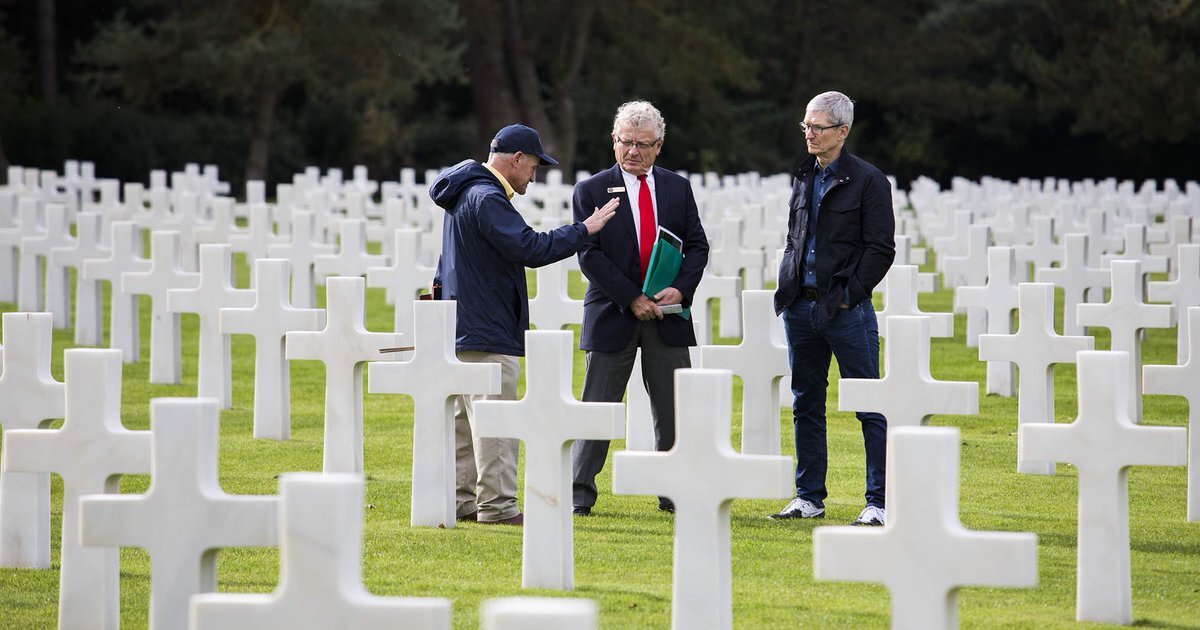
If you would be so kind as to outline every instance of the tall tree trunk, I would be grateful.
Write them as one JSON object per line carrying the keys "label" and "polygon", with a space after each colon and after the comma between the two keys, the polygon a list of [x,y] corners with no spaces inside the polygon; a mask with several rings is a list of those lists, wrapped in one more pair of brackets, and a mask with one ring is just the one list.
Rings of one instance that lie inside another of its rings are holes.
{"label": "tall tree trunk", "polygon": [[503,34],[504,18],[500,6],[491,0],[462,0],[462,12],[466,17],[465,31],[467,38],[465,57],[476,118],[477,138],[481,147],[486,147],[499,128],[517,121],[519,114],[506,61]]}
{"label": "tall tree trunk", "polygon": [[590,0],[568,4],[572,10],[572,26],[565,42],[567,51],[564,71],[556,82],[553,90],[554,108],[558,122],[560,150],[559,160],[567,181],[572,181],[574,174],[574,162],[577,151],[578,129],[573,96],[573,90],[581,71],[595,6]]}
{"label": "tall tree trunk", "polygon": [[40,85],[43,98],[47,100],[54,100],[58,95],[56,49],[56,33],[55,4],[54,0],[40,0],[38,7],[38,57]]}
{"label": "tall tree trunk", "polygon": [[254,180],[266,181],[269,157],[270,137],[275,110],[278,102],[278,88],[273,85],[266,85],[259,93],[259,97],[255,111],[255,117],[245,172],[247,181]]}

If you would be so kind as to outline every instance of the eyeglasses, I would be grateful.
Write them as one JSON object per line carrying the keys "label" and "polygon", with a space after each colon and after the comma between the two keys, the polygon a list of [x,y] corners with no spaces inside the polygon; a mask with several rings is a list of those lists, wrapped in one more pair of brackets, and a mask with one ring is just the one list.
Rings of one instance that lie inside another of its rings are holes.
{"label": "eyeglasses", "polygon": [[835,124],[820,126],[822,125],[810,125],[800,121],[799,126],[803,133],[807,134],[810,130],[815,135],[819,135],[826,130],[833,128],[842,126],[842,124]]}
{"label": "eyeglasses", "polygon": [[646,151],[657,146],[662,140],[656,140],[652,142],[640,142],[617,137],[616,142],[626,149],[630,149],[636,146],[641,151]]}

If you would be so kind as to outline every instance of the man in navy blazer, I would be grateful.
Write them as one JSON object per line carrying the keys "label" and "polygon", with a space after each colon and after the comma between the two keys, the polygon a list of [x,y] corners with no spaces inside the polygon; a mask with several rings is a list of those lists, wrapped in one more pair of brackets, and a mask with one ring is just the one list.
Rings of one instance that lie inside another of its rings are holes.
{"label": "man in navy blazer", "polygon": [[[675,173],[654,165],[665,137],[665,123],[660,112],[649,102],[637,101],[623,104],[615,115],[612,136],[616,165],[575,185],[573,203],[575,217],[586,216],[615,197],[620,204],[608,229],[588,237],[578,255],[582,272],[591,282],[585,296],[580,348],[586,352],[586,369],[582,397],[584,401],[617,402],[621,401],[639,347],[642,352],[642,379],[650,398],[657,451],[670,450],[675,441],[674,370],[691,367],[688,347],[696,344],[692,321],[678,315],[664,315],[660,307],[677,304],[688,308],[708,260],[708,245],[689,180]],[[572,445],[574,515],[588,516],[597,498],[595,479],[607,456],[609,441],[581,439]],[[673,284],[652,296],[642,294],[645,269],[660,226],[682,239],[684,259]],[[674,506],[668,497],[659,497],[659,510],[674,512]]]}

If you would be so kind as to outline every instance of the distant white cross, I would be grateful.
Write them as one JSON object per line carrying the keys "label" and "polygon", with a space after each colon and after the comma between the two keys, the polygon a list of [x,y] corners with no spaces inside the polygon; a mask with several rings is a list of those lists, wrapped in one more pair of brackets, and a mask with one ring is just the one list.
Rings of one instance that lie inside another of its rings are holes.
{"label": "distant white cross", "polygon": [[382,348],[399,347],[404,336],[393,333],[370,332],[365,329],[365,280],[360,277],[336,277],[328,279],[326,295],[326,325],[321,331],[294,331],[286,334],[286,359],[291,360],[317,360],[324,363],[326,380],[324,420],[325,426],[323,468],[325,472],[363,473],[363,458],[362,365],[368,361],[389,360],[394,356],[379,353]]}
{"label": "distant white cross", "polygon": [[1171,305],[1153,305],[1145,303],[1141,265],[1139,261],[1114,260],[1111,264],[1111,294],[1109,302],[1098,304],[1080,304],[1077,308],[1077,319],[1081,325],[1108,328],[1111,334],[1110,350],[1128,352],[1130,361],[1125,364],[1128,370],[1127,381],[1133,385],[1132,394],[1124,400],[1128,406],[1129,417],[1135,422],[1140,421],[1142,404],[1141,353],[1141,331],[1150,328],[1169,328],[1175,325],[1175,308]]}
{"label": "distant white cross", "polygon": [[254,262],[255,300],[253,306],[244,308],[221,308],[219,314],[219,330],[222,335],[249,334],[255,338],[255,363],[253,425],[253,437],[280,440],[290,439],[290,372],[285,358],[284,343],[286,333],[293,331],[316,331],[323,325],[324,311],[316,309],[302,309],[293,307],[288,296],[290,264],[286,259],[260,258]]}

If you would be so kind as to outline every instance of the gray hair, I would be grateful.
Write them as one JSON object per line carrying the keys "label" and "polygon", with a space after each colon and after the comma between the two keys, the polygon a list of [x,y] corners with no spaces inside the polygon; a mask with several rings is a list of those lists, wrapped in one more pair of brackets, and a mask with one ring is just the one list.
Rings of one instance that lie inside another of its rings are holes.
{"label": "gray hair", "polygon": [[665,138],[665,121],[660,111],[649,102],[645,101],[631,101],[623,104],[619,107],[614,118],[612,131],[614,135],[623,127],[639,129],[649,129],[654,131],[656,141]]}
{"label": "gray hair", "polygon": [[841,92],[833,91],[827,91],[816,96],[809,102],[806,108],[806,112],[823,112],[829,114],[831,124],[852,126],[854,115],[854,101]]}

